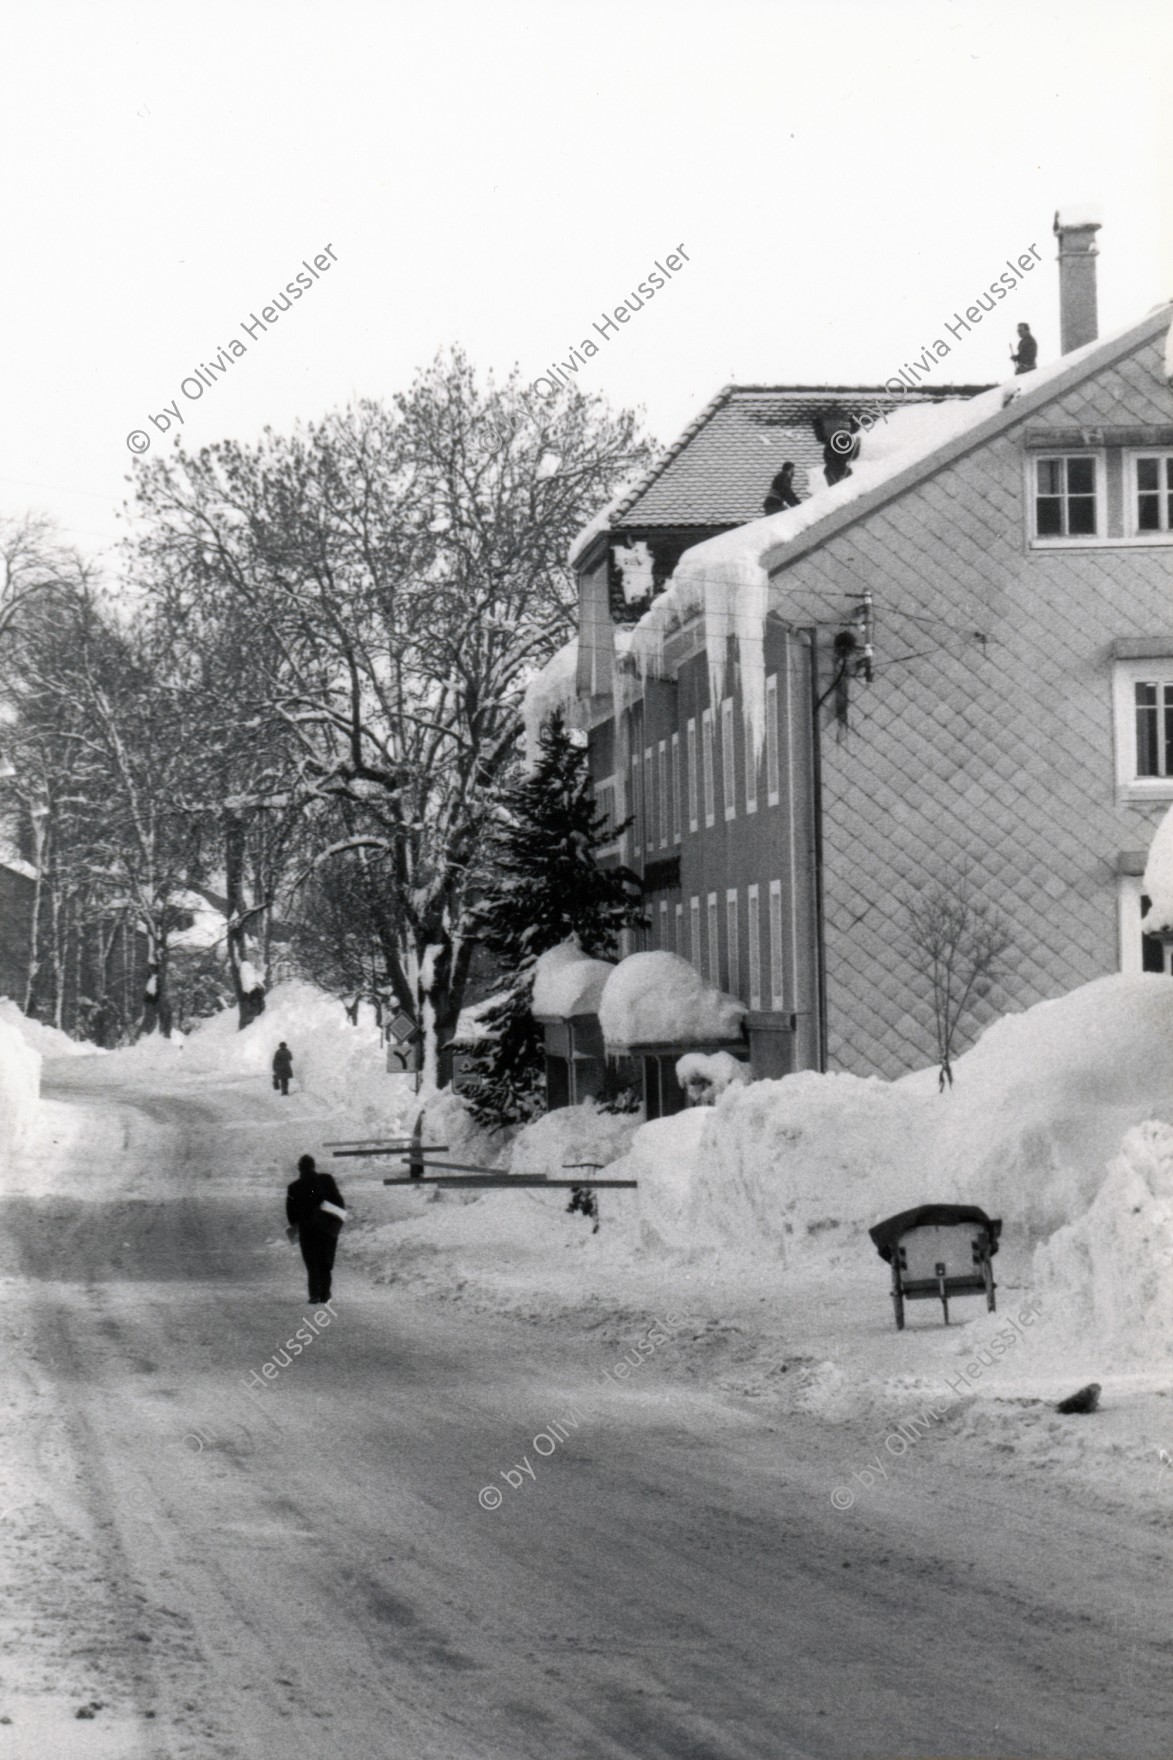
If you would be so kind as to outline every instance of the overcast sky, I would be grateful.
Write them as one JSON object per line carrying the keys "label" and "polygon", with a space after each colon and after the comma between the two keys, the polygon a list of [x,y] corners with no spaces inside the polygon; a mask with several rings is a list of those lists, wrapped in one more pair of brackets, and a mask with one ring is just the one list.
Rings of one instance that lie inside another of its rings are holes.
{"label": "overcast sky", "polygon": [[[1168,0],[758,0],[592,0],[422,0],[196,4],[0,0],[6,74],[0,120],[4,254],[0,511],[47,510],[91,553],[117,537],[133,429],[166,446],[147,418],[178,401],[189,446],[284,428],[358,395],[390,397],[443,346],[460,341],[480,366],[537,377],[682,243],[689,262],[578,374],[617,405],[643,405],[651,432],[665,444],[725,382],[874,383],[897,371],[1014,258],[1037,243],[1043,264],[943,365],[938,377],[966,383],[1004,377],[1016,322],[1031,321],[1046,361],[1058,348],[1053,210],[1071,201],[1100,207],[1100,330],[1118,329],[1173,293],[1172,107],[1173,9]],[[251,339],[239,327],[329,244],[337,261],[269,331]],[[247,348],[196,402],[181,395],[179,382],[237,337]]]}

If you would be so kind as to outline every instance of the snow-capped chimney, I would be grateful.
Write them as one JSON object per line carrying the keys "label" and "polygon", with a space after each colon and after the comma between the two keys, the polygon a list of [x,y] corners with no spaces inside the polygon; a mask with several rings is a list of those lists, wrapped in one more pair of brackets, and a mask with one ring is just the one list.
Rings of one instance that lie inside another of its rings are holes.
{"label": "snow-capped chimney", "polygon": [[1060,303],[1061,353],[1065,354],[1095,340],[1098,334],[1096,279],[1096,258],[1098,254],[1094,236],[1102,224],[1094,210],[1085,206],[1072,206],[1056,212],[1053,229],[1058,239]]}

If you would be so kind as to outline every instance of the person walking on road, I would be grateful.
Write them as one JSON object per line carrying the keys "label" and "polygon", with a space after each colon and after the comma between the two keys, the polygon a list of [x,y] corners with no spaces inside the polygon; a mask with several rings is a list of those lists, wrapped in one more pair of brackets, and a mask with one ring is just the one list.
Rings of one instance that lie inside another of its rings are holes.
{"label": "person walking on road", "polygon": [[345,1218],[345,1204],[332,1174],[317,1171],[313,1156],[303,1153],[298,1162],[298,1178],[287,1187],[286,1210],[291,1239],[296,1233],[308,1274],[308,1296],[311,1303],[324,1303],[330,1299],[332,1272],[338,1238]]}
{"label": "person walking on road", "polygon": [[292,1055],[286,1042],[281,1041],[272,1061],[273,1082],[274,1088],[279,1088],[282,1096],[288,1096],[289,1084],[293,1071]]}

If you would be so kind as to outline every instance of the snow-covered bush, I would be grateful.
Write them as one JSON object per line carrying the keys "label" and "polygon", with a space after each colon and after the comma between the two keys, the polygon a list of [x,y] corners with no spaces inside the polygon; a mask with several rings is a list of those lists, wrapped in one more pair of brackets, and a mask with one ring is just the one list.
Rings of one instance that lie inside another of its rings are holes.
{"label": "snow-covered bush", "polygon": [[675,1065],[676,1079],[685,1092],[691,1106],[712,1106],[731,1084],[748,1082],[750,1073],[748,1065],[727,1052],[722,1051],[713,1054],[689,1053],[680,1058]]}
{"label": "snow-covered bush", "polygon": [[38,1108],[41,1058],[18,1030],[7,1021],[0,1019],[0,1154],[14,1149],[25,1133]]}

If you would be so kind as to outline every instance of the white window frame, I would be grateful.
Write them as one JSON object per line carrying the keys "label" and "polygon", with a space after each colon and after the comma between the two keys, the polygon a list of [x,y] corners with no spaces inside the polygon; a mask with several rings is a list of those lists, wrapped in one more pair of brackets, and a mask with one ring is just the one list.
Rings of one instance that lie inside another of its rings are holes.
{"label": "white window frame", "polygon": [[747,816],[755,814],[758,809],[758,773],[760,754],[755,752],[753,730],[748,714],[744,714],[742,724],[744,747],[745,794],[745,809]]}
{"label": "white window frame", "polygon": [[738,888],[731,888],[726,890],[726,920],[727,970],[724,987],[731,994],[740,995],[740,925]]}
{"label": "white window frame", "polygon": [[654,747],[648,746],[644,748],[643,765],[644,819],[644,845],[646,857],[651,858],[656,846],[656,831],[654,785]]}
{"label": "white window frame", "polygon": [[778,709],[778,674],[769,674],[766,680],[765,701],[766,725],[766,764],[767,806],[774,807],[778,805],[780,800],[780,763]]}
{"label": "white window frame", "polygon": [[687,753],[686,757],[689,831],[695,834],[698,830],[698,755],[697,726],[695,718],[689,718],[687,725]]}
{"label": "white window frame", "polygon": [[[1107,536],[1106,460],[1104,452],[1077,448],[1031,451],[1026,458],[1028,492],[1027,505],[1031,546],[1044,549],[1093,547],[1112,542]],[[1042,463],[1073,459],[1091,459],[1094,469],[1094,494],[1097,531],[1093,534],[1040,534],[1037,525],[1037,500],[1039,492],[1039,467]]]}
{"label": "white window frame", "polygon": [[736,776],[734,722],[734,700],[730,697],[723,700],[721,706],[721,751],[724,817],[726,822],[734,820],[736,812]]}
{"label": "white window frame", "polygon": [[674,922],[674,929],[675,933],[673,950],[679,957],[684,957],[683,938],[684,933],[683,922],[683,901],[677,901],[675,905]]}
{"label": "white window frame", "polygon": [[1138,522],[1139,507],[1138,465],[1141,459],[1158,458],[1164,460],[1167,485],[1173,490],[1173,449],[1165,447],[1127,449],[1124,454],[1125,536],[1135,543],[1160,545],[1173,543],[1173,522],[1168,513],[1168,489],[1160,491],[1163,503],[1161,511],[1167,525],[1155,531],[1141,529]]}
{"label": "white window frame", "polygon": [[668,901],[661,899],[659,906],[660,949],[670,951],[668,939]]}
{"label": "white window frame", "polygon": [[658,808],[659,844],[661,850],[668,849],[669,820],[667,753],[667,740],[658,741],[657,761],[659,797]]}
{"label": "white window frame", "polygon": [[749,974],[749,1009],[758,1012],[761,1008],[761,948],[760,925],[760,886],[756,882],[747,888],[747,931]]}
{"label": "white window frame", "polygon": [[708,980],[716,988],[721,988],[720,969],[720,917],[717,891],[708,892],[707,900]]}
{"label": "white window frame", "polygon": [[1119,659],[1113,662],[1113,713],[1117,792],[1121,801],[1173,801],[1173,774],[1155,777],[1138,775],[1135,688],[1138,683],[1152,683],[1173,689],[1173,651],[1167,656]]}
{"label": "white window frame", "polygon": [[672,811],[672,838],[674,844],[680,844],[682,840],[681,756],[681,746],[680,735],[677,730],[671,734]]}
{"label": "white window frame", "polygon": [[693,895],[690,900],[690,962],[699,976],[703,977],[703,949],[701,943],[701,917],[699,896]]}
{"label": "white window frame", "polygon": [[702,713],[701,736],[704,822],[707,829],[715,825],[714,728],[712,709],[707,707]]}
{"label": "white window frame", "polygon": [[782,909],[782,881],[778,879],[769,882],[770,979],[771,1007],[773,1011],[783,1011],[785,1007],[784,927]]}

